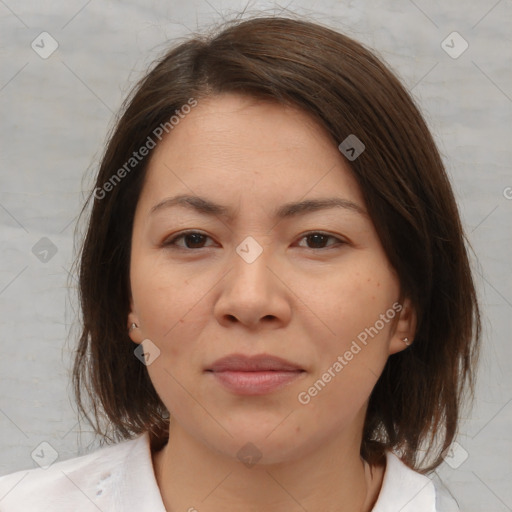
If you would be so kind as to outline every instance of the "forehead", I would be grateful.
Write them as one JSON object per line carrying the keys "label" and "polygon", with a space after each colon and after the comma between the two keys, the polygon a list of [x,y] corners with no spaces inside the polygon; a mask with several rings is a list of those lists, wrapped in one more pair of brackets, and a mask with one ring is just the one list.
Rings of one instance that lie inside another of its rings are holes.
{"label": "forehead", "polygon": [[153,204],[168,195],[179,193],[215,197],[224,204],[232,198],[236,204],[242,196],[248,201],[251,197],[258,205],[294,201],[315,196],[339,195],[363,206],[363,199],[350,167],[325,129],[300,109],[244,96],[229,94],[198,100],[198,105],[182,118],[154,149],[148,167],[142,200],[148,199]]}

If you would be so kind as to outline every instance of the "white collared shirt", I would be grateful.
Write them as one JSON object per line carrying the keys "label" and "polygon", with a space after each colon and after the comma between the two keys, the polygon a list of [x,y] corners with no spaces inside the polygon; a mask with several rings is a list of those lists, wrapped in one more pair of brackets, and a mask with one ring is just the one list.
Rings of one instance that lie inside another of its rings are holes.
{"label": "white collared shirt", "polygon": [[[103,447],[90,454],[55,463],[46,469],[39,468],[15,472],[0,478],[0,512],[166,512],[154,472],[148,432],[114,445]],[[385,455],[387,463],[380,494],[372,512],[460,512],[453,498],[438,488],[431,479],[408,468],[396,455],[389,452]]]}

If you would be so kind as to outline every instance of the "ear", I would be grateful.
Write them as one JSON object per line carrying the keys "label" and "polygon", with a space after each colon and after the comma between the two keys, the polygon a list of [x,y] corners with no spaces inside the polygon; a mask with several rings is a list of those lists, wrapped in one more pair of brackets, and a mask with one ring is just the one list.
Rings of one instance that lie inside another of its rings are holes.
{"label": "ear", "polygon": [[[144,338],[141,331],[140,322],[138,316],[134,310],[134,306],[132,298],[130,296],[130,311],[128,315],[127,330],[129,336],[132,341],[138,344],[140,344]],[[131,328],[132,324],[136,324],[138,327]]]}
{"label": "ear", "polygon": [[[405,298],[401,303],[400,301],[401,308],[398,313],[398,320],[396,320],[395,329],[390,341],[389,348],[389,355],[394,354],[408,348],[409,345],[414,342],[414,337],[416,332],[417,322],[417,315],[409,298]],[[409,340],[408,344],[404,341],[405,337]]]}

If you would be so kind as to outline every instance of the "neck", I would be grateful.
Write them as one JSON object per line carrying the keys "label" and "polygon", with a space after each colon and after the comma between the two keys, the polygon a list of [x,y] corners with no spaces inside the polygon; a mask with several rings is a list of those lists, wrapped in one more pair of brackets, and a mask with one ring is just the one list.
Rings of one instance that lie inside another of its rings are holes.
{"label": "neck", "polygon": [[255,464],[249,468],[238,460],[210,449],[190,436],[178,424],[169,429],[169,441],[163,449],[153,454],[155,474],[167,512],[187,511],[194,512],[232,512],[242,510],[249,512],[271,512],[300,509],[310,512],[371,512],[380,490],[384,471],[382,466],[369,467],[359,456],[359,443],[341,437],[297,459],[271,464]]}

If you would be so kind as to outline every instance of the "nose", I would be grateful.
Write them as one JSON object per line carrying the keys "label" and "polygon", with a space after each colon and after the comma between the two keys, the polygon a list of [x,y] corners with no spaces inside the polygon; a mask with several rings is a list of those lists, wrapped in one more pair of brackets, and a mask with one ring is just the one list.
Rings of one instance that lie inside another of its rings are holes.
{"label": "nose", "polygon": [[234,323],[239,323],[250,329],[255,329],[267,326],[274,328],[282,327],[288,323],[291,317],[291,297],[292,293],[286,285],[275,257],[271,254],[271,250],[267,245],[256,259],[247,258],[234,251],[228,263],[230,269],[225,277],[220,282],[221,290],[214,308],[214,314],[220,324],[228,326]]}

